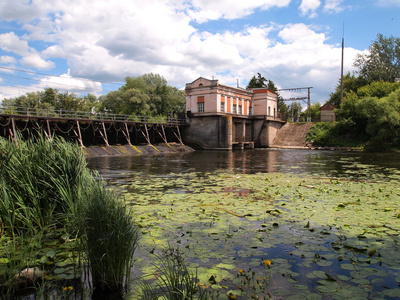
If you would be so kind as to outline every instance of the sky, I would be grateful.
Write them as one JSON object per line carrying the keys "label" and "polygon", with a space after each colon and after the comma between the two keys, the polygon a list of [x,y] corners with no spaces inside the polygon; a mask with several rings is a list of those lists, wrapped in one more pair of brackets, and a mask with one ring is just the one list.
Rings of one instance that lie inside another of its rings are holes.
{"label": "sky", "polygon": [[[366,54],[370,45],[377,39],[377,35],[400,37],[400,0],[186,0],[0,0],[0,100],[42,90],[49,87],[79,95],[94,94],[99,96],[120,88],[127,76],[134,77],[150,73],[159,74],[165,78],[169,85],[182,89],[199,77],[218,79],[220,84],[245,87],[251,78],[258,73],[282,89],[311,87],[311,102],[325,103],[339,82],[341,65],[342,41],[344,37],[344,73],[357,71],[353,64],[357,54]],[[303,97],[308,90],[300,90],[289,96]]]}

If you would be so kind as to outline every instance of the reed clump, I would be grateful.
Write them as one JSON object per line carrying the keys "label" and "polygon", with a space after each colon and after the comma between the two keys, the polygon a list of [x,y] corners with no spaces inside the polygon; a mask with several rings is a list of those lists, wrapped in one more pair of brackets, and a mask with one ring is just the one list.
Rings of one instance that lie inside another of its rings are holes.
{"label": "reed clump", "polygon": [[39,248],[44,239],[62,240],[61,236],[67,235],[78,241],[77,248],[80,252],[81,261],[86,265],[91,274],[93,286],[99,290],[107,290],[120,293],[127,285],[132,265],[134,252],[138,242],[139,232],[130,212],[118,199],[116,194],[106,189],[98,174],[88,169],[82,149],[57,137],[50,141],[40,135],[27,141],[20,141],[17,146],[11,141],[0,138],[0,248],[5,249],[11,242],[16,245],[4,260],[11,271],[0,275],[2,282],[9,281],[7,295],[13,287],[12,275],[26,268],[38,267],[42,270],[46,266],[39,261],[28,244],[20,242],[32,240],[34,236]]}
{"label": "reed clump", "polygon": [[75,217],[84,206],[82,192],[85,188],[85,179],[91,176],[86,166],[85,159],[79,148],[57,137],[51,142],[40,136],[35,139],[22,142],[17,146],[10,141],[0,138],[0,219],[3,233],[14,235],[28,234],[35,234],[39,231],[50,227],[57,228],[68,226],[69,230],[75,231]]}
{"label": "reed clump", "polygon": [[206,290],[201,288],[198,284],[197,273],[195,274],[191,273],[188,269],[185,261],[178,249],[175,249],[170,247],[161,254],[156,256],[159,264],[156,268],[156,273],[148,280],[140,279],[136,291],[136,295],[128,295],[127,299],[136,299],[136,297],[146,300],[169,299],[173,300],[192,299],[206,299],[210,298]]}
{"label": "reed clump", "polygon": [[81,223],[82,243],[86,253],[90,272],[95,290],[95,293],[99,293],[103,295],[109,293],[121,293],[127,289],[130,278],[130,274],[133,263],[134,253],[138,245],[139,237],[139,227],[134,223],[131,215],[125,205],[117,199],[117,195],[113,192],[105,189],[103,183],[94,180],[88,190],[88,204]]}

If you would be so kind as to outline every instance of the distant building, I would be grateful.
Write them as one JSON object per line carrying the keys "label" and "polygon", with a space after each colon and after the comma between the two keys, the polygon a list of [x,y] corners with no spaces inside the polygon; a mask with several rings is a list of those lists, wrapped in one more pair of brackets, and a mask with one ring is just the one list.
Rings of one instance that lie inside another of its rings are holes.
{"label": "distant building", "polygon": [[269,119],[275,120],[277,117],[277,94],[266,88],[259,88],[246,90],[241,88],[228,86],[219,84],[218,80],[211,80],[200,77],[191,83],[186,84],[186,111],[191,115],[228,114],[244,116],[265,116]]}
{"label": "distant building", "polygon": [[182,129],[185,143],[199,149],[212,149],[225,150],[261,147],[268,147],[272,142],[284,122],[280,121],[277,115],[277,94],[266,88],[252,89],[247,90],[239,87],[232,87],[220,84],[217,80],[211,80],[200,77],[191,83],[185,84],[186,100],[187,126]]}
{"label": "distant building", "polygon": [[320,109],[321,114],[320,116],[321,122],[332,122],[336,121],[336,116],[334,110],[337,108],[331,104],[332,103],[326,102]]}

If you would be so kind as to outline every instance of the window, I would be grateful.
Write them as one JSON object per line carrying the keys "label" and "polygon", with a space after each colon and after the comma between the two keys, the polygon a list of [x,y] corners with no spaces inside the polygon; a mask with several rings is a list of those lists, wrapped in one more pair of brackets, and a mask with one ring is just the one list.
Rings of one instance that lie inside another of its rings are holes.
{"label": "window", "polygon": [[197,99],[198,108],[198,112],[200,113],[205,111],[205,97],[203,96],[198,96]]}
{"label": "window", "polygon": [[268,116],[272,115],[271,114],[271,108],[272,107],[268,106]]}
{"label": "window", "polygon": [[236,115],[237,111],[237,105],[235,104],[233,104],[233,113],[235,113]]}
{"label": "window", "polygon": [[202,103],[198,103],[198,110],[199,114],[200,112],[204,112],[205,107],[204,106],[204,102],[200,102]]}
{"label": "window", "polygon": [[225,112],[225,103],[223,102],[221,102],[220,109],[221,112]]}
{"label": "window", "polygon": [[238,108],[238,114],[242,114],[242,105],[239,105]]}

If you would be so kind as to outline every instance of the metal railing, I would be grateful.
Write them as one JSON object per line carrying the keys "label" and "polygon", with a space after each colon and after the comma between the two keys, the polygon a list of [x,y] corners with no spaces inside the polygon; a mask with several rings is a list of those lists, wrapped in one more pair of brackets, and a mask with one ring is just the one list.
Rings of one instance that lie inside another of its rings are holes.
{"label": "metal railing", "polygon": [[153,123],[168,124],[181,125],[185,123],[184,119],[169,117],[164,117],[142,116],[122,114],[118,114],[103,112],[90,112],[76,111],[58,110],[42,108],[23,107],[11,106],[0,106],[0,114],[7,115],[13,115],[52,118],[77,119],[84,119],[110,121],[121,121],[138,122]]}

